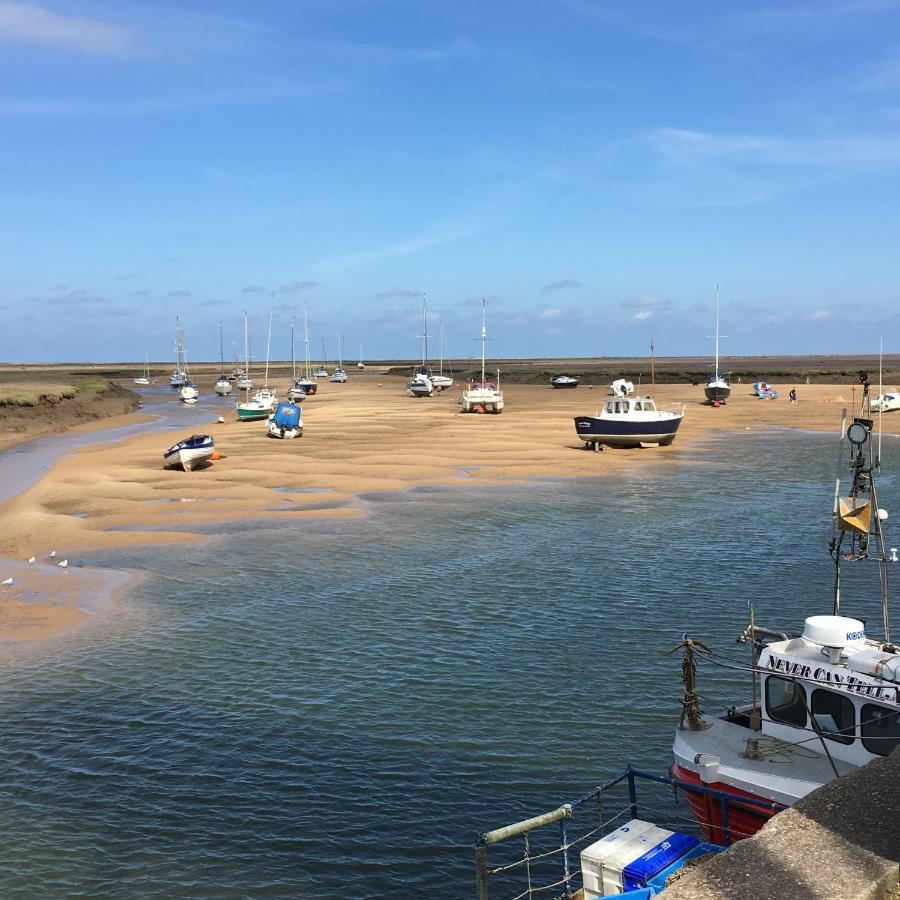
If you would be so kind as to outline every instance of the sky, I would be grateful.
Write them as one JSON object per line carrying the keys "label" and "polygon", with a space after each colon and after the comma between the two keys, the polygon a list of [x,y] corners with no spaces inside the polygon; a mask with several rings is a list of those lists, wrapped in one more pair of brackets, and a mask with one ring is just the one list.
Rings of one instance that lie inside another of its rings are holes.
{"label": "sky", "polygon": [[157,2],[153,0],[0,2],[0,361],[110,361],[171,359],[176,315],[182,320],[189,360],[217,358],[221,320],[227,358],[242,345],[243,312],[248,311],[255,355],[273,311],[273,358],[290,355],[290,319],[308,309],[313,356],[337,354],[337,333],[343,333],[346,359],[414,357],[420,348],[422,294],[427,294],[432,346],[443,321],[448,356],[479,354],[480,298],[487,298],[489,354],[501,357],[644,355],[652,333],[658,355],[712,355],[716,289],[720,288],[723,355],[822,353],[900,352],[900,0],[812,0],[808,2],[556,0],[301,0]]}

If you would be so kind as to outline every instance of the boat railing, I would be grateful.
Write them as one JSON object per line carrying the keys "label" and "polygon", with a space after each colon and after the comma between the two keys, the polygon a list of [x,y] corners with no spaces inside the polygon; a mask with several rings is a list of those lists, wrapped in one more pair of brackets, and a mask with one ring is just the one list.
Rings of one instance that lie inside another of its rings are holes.
{"label": "boat railing", "polygon": [[[700,784],[688,784],[670,775],[656,775],[629,766],[620,775],[554,810],[481,834],[475,846],[475,867],[478,900],[489,900],[489,888],[494,885],[506,900],[570,900],[582,883],[579,853],[582,849],[632,819],[645,818],[678,831],[697,834],[698,826],[695,816],[680,805],[680,795],[685,789],[709,796],[718,801],[721,812],[721,824],[715,823],[723,831],[726,845],[730,845],[733,836],[729,820],[729,801],[734,802],[734,795]],[[755,798],[741,796],[741,803],[769,811],[782,807]],[[637,793],[638,781],[656,791],[651,805],[643,797],[639,805]],[[501,851],[494,848],[516,838],[521,839],[522,844],[508,845]],[[493,849],[495,858],[489,863],[488,855]]]}
{"label": "boat railing", "polygon": [[686,403],[671,402],[655,403],[657,411],[670,414],[683,415],[686,408]]}

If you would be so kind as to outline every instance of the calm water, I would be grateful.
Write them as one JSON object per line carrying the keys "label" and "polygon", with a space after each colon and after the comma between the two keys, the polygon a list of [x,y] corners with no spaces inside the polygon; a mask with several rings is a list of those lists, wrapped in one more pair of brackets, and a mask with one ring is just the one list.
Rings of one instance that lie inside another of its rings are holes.
{"label": "calm water", "polygon": [[[680,692],[679,659],[663,655],[687,629],[725,652],[747,653],[734,645],[752,597],[760,621],[773,627],[796,628],[804,615],[830,610],[829,510],[838,450],[829,436],[775,434],[762,438],[733,437],[707,445],[703,462],[603,481],[545,482],[500,489],[427,490],[365,498],[366,517],[340,522],[284,519],[282,527],[229,526],[223,538],[201,545],[94,557],[92,561],[144,569],[151,573],[122,616],[51,660],[3,668],[0,758],[0,894],[5,897],[62,896],[466,897],[473,895],[472,844],[476,832],[557,806],[633,762],[660,772],[666,767]],[[726,679],[709,675],[701,686],[712,697],[744,699]],[[882,478],[882,503],[900,514],[898,481]],[[885,452],[895,469],[900,460],[893,444]],[[877,623],[877,604],[860,610]]]}

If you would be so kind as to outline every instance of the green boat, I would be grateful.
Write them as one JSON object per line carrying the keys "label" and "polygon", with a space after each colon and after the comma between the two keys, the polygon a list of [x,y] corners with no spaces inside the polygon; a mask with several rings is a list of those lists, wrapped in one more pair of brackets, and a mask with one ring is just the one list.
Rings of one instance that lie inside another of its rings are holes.
{"label": "green boat", "polygon": [[[277,398],[274,390],[269,390],[267,383],[269,360],[269,349],[271,338],[271,313],[270,311],[266,366],[266,386],[255,393],[253,397],[249,399],[249,390],[245,401],[236,404],[236,408],[238,421],[250,421],[266,419],[271,415],[277,403]],[[248,317],[245,311],[245,371],[249,378],[249,352],[248,329]]]}

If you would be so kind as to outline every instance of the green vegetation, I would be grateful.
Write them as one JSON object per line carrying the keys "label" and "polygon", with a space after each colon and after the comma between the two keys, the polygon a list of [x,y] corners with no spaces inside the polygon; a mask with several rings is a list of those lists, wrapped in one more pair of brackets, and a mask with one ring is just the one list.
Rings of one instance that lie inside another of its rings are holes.
{"label": "green vegetation", "polygon": [[73,376],[68,383],[4,376],[0,384],[0,407],[36,407],[43,404],[54,404],[73,399],[77,396],[98,397],[111,391],[113,387],[109,380],[91,375]]}

